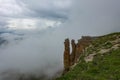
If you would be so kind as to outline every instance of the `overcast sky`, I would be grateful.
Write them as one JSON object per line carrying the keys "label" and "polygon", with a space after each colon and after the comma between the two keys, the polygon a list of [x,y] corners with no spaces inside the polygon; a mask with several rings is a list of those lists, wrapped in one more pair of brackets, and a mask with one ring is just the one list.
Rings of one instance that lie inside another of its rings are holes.
{"label": "overcast sky", "polygon": [[68,26],[70,28],[66,31],[64,32],[70,31],[74,29],[73,33],[74,32],[84,33],[89,32],[86,34],[89,34],[93,32],[101,34],[101,33],[105,33],[110,32],[120,31],[120,27],[119,29],[120,23],[120,7],[119,5],[120,1],[118,0],[96,0],[85,0],[87,1],[81,0],[0,0],[0,32],[3,28],[16,29],[14,30],[23,29],[27,29],[25,30],[32,29],[37,29],[41,30],[46,29],[50,27],[54,27],[52,28],[59,26],[61,23],[66,22],[63,26],[64,26],[64,28]]}
{"label": "overcast sky", "polygon": [[60,70],[63,69],[63,64],[64,39],[68,37],[68,38],[72,39],[72,38],[77,40],[78,39],[83,35],[92,35],[94,36],[107,34],[113,32],[120,32],[120,0],[0,0],[0,33],[4,31],[4,34],[0,35],[0,37],[2,37],[7,40],[8,40],[9,43],[7,45],[0,47],[0,72],[4,70],[13,69],[19,69],[24,72],[31,72],[31,71],[35,72],[39,71],[50,76],[50,72],[52,77],[55,73]]}
{"label": "overcast sky", "polygon": [[34,0],[36,1],[32,0],[0,0],[0,27],[6,27],[14,29],[35,29],[36,27],[42,29],[50,26],[53,27],[54,27],[60,24],[61,22],[60,23],[61,19],[63,21],[67,19],[68,19],[68,14],[70,10],[70,8],[72,5],[72,1],[70,0]]}

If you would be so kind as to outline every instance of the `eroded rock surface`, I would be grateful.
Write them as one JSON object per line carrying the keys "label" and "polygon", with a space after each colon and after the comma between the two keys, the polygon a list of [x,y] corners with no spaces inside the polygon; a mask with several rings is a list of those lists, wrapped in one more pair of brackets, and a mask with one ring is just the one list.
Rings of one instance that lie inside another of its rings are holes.
{"label": "eroded rock surface", "polygon": [[66,39],[64,43],[65,48],[64,51],[64,70],[65,72],[69,70],[70,66],[70,44],[69,39]]}
{"label": "eroded rock surface", "polygon": [[88,36],[83,36],[82,38],[78,40],[78,43],[75,43],[75,39],[74,41],[72,38],[71,43],[72,52],[70,54],[70,43],[68,37],[66,40],[65,38],[64,47],[65,45],[64,54],[64,70],[65,72],[69,71],[70,67],[74,65],[74,64],[78,62],[81,55],[86,47],[89,46],[92,40],[92,37]]}

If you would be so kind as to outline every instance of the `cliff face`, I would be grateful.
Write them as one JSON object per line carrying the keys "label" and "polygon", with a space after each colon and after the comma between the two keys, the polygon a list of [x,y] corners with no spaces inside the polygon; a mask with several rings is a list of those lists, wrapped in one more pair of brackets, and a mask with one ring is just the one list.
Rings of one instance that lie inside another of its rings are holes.
{"label": "cliff face", "polygon": [[64,65],[65,71],[68,71],[70,67],[70,50],[69,39],[66,39],[64,43],[65,48],[64,53]]}
{"label": "cliff face", "polygon": [[75,62],[76,52],[76,45],[75,40],[71,40],[72,51],[70,55],[70,67],[72,64],[73,66]]}
{"label": "cliff face", "polygon": [[94,37],[87,36],[83,36],[82,38],[78,40],[78,43],[75,43],[75,39],[74,41],[72,38],[71,43],[72,52],[70,52],[70,44],[69,39],[65,39],[64,46],[64,72],[65,72],[69,71],[70,67],[76,63],[78,62],[80,56],[84,50],[91,42],[93,38]]}

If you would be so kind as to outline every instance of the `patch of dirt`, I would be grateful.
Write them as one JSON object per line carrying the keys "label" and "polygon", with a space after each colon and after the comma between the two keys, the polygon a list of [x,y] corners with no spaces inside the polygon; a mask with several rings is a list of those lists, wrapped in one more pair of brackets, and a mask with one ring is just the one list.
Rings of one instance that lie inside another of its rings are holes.
{"label": "patch of dirt", "polygon": [[87,62],[93,61],[94,56],[99,53],[102,54],[108,53],[109,51],[118,49],[119,47],[120,49],[120,38],[119,37],[115,40],[110,42],[114,45],[110,48],[108,49],[102,49],[98,52],[93,52],[95,53],[90,54],[83,59]]}

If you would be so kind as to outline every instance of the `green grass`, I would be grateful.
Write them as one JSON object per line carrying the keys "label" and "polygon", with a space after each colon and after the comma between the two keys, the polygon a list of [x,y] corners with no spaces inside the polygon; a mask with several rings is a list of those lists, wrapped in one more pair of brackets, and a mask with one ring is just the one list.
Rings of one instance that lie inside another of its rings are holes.
{"label": "green grass", "polygon": [[[91,62],[86,63],[84,60],[84,56],[86,55],[82,55],[79,62],[74,68],[64,75],[56,79],[57,80],[120,80],[120,48],[119,49],[113,50],[112,50],[108,52],[103,55],[99,54],[95,55],[93,61]],[[100,49],[105,48],[103,49],[111,48],[112,46],[112,44],[108,41],[112,41],[116,39],[116,36],[120,35],[120,33],[114,33],[112,34],[107,35],[103,36],[102,36],[98,38],[94,41],[92,43],[92,47],[90,47],[86,50],[84,54],[88,54],[87,55],[92,53],[93,52],[98,52]]]}
{"label": "green grass", "polygon": [[57,80],[120,80],[120,49],[116,49],[118,50],[114,50],[109,53],[111,54],[108,54],[104,55],[104,57],[100,55],[99,54],[95,56],[93,61],[88,63],[87,63],[84,61],[83,61],[75,66],[74,69],[73,69],[66,74],[61,77],[56,79]]}

